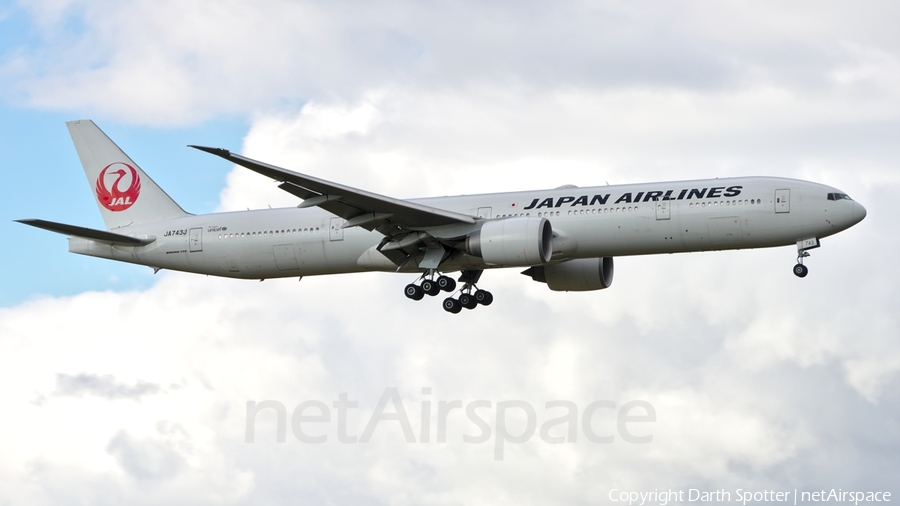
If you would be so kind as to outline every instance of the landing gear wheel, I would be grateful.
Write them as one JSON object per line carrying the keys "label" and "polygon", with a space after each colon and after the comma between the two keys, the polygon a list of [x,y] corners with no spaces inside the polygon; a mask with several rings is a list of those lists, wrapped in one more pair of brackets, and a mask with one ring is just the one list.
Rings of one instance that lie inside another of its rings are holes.
{"label": "landing gear wheel", "polygon": [[440,289],[446,292],[452,292],[456,287],[456,281],[451,278],[447,276],[441,275],[443,276],[438,277],[436,281],[437,284]]}
{"label": "landing gear wheel", "polygon": [[793,271],[793,272],[796,276],[801,278],[805,277],[808,273],[808,268],[804,265],[799,263],[794,266]]}
{"label": "landing gear wheel", "polygon": [[460,312],[462,308],[460,301],[451,297],[449,297],[443,300],[442,306],[444,310],[451,313],[456,314]]}
{"label": "landing gear wheel", "polygon": [[493,297],[491,293],[485,290],[478,289],[474,294],[474,298],[478,304],[486,306],[490,305],[493,301]]}
{"label": "landing gear wheel", "polygon": [[474,296],[469,294],[463,294],[459,295],[459,302],[461,306],[467,309],[474,309],[478,304]]}
{"label": "landing gear wheel", "polygon": [[421,300],[424,296],[424,292],[420,286],[414,284],[410,284],[405,286],[404,293],[407,298],[414,300]]}
{"label": "landing gear wheel", "polygon": [[440,292],[440,288],[437,282],[431,280],[427,280],[422,281],[421,286],[422,291],[426,294],[430,296],[435,296]]}

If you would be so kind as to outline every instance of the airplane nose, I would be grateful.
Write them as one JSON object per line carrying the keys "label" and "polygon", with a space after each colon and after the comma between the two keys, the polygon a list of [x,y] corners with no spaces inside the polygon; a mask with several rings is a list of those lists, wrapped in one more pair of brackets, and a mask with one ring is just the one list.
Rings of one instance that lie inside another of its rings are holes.
{"label": "airplane nose", "polygon": [[866,217],[867,213],[865,207],[858,203],[854,201],[853,213],[854,223],[858,223]]}

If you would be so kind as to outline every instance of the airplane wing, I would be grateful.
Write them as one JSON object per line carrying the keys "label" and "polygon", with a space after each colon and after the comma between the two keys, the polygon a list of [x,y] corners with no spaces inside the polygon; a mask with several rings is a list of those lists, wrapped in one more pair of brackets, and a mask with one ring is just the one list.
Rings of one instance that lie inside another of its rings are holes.
{"label": "airplane wing", "polygon": [[77,226],[36,219],[22,219],[17,222],[65,235],[80,237],[107,244],[123,246],[142,246],[153,242],[156,239],[141,239],[116,233]]}
{"label": "airplane wing", "polygon": [[376,229],[386,235],[392,235],[394,231],[412,231],[457,224],[474,224],[476,219],[472,216],[454,212],[377,194],[324,180],[271,165],[232,153],[225,149],[191,145],[190,147],[213,154],[261,174],[277,181],[281,181],[280,188],[305,200],[299,207],[318,206],[348,221],[343,227],[359,226],[371,230]]}

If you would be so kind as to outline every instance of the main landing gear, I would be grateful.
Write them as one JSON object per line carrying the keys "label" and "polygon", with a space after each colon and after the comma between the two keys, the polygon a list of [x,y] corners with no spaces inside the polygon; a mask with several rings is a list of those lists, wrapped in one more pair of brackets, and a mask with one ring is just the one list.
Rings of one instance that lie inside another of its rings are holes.
{"label": "main landing gear", "polygon": [[421,278],[421,284],[411,283],[405,287],[404,292],[407,298],[414,300],[421,300],[425,295],[434,296],[442,291],[451,292],[456,288],[456,282],[450,277],[444,275],[436,276],[436,271],[429,269]]}
{"label": "main landing gear", "polygon": [[[472,310],[479,305],[489,306],[493,301],[492,293],[477,288],[476,283],[483,271],[479,270],[464,270],[459,280],[463,285],[457,298],[451,296],[443,300],[442,306],[446,311],[456,314],[464,308]],[[441,292],[453,292],[456,288],[457,283],[450,277],[443,275],[438,276],[435,270],[430,270],[422,275],[420,284],[412,283],[405,287],[404,292],[407,297],[413,300],[421,300],[425,295],[434,296]]]}
{"label": "main landing gear", "polygon": [[445,311],[456,314],[460,312],[462,308],[471,310],[480,305],[489,306],[493,301],[493,297],[491,293],[485,290],[478,289],[476,283],[483,271],[479,270],[464,270],[459,280],[463,283],[458,298],[448,297],[443,301],[442,306]]}

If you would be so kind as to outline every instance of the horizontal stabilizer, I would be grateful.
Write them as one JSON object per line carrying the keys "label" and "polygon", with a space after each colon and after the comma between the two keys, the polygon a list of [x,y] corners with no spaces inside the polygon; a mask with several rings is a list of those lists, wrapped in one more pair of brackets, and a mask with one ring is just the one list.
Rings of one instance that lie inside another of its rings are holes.
{"label": "horizontal stabilizer", "polygon": [[43,220],[35,219],[24,219],[20,220],[14,220],[20,223],[65,235],[74,236],[112,245],[129,246],[142,246],[153,242],[156,238],[146,239],[142,239],[115,233],[82,227]]}

